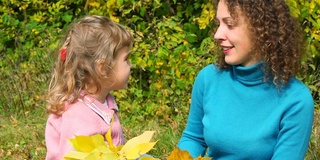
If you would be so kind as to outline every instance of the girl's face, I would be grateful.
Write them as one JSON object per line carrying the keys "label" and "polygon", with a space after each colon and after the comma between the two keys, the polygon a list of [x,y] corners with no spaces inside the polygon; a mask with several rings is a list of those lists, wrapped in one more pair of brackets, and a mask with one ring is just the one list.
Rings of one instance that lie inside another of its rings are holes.
{"label": "girl's face", "polygon": [[130,73],[131,67],[132,67],[131,63],[128,58],[129,54],[129,47],[125,47],[119,50],[115,59],[115,65],[112,69],[112,75],[111,73],[112,83],[110,86],[110,90],[117,90],[126,88],[128,84]]}
{"label": "girl's face", "polygon": [[252,54],[251,50],[253,46],[251,38],[249,32],[247,23],[242,13],[238,11],[238,15],[237,19],[233,18],[230,14],[227,6],[224,2],[224,0],[220,0],[218,4],[216,18],[218,25],[218,29],[214,35],[214,39],[218,40],[222,48],[225,55],[225,62],[230,65],[236,65],[249,66],[256,63],[260,60]]}

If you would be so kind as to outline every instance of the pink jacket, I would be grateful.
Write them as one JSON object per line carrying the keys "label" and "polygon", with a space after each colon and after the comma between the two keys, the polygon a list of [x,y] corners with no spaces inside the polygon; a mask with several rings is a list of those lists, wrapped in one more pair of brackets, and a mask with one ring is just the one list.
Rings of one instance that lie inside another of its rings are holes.
{"label": "pink jacket", "polygon": [[47,148],[46,160],[58,160],[62,159],[65,154],[70,150],[74,150],[70,143],[68,139],[72,138],[76,135],[93,135],[98,133],[104,136],[107,132],[109,128],[109,124],[108,124],[95,112],[84,103],[92,104],[94,106],[98,107],[98,109],[110,115],[114,113],[114,121],[112,129],[112,137],[114,145],[124,145],[125,141],[120,123],[117,114],[118,108],[114,99],[112,95],[109,94],[106,99],[109,107],[109,109],[98,101],[90,97],[90,102],[85,100],[83,101],[78,101],[72,104],[67,104],[67,109],[61,116],[57,116],[53,114],[50,115],[47,121],[45,133],[46,146]]}

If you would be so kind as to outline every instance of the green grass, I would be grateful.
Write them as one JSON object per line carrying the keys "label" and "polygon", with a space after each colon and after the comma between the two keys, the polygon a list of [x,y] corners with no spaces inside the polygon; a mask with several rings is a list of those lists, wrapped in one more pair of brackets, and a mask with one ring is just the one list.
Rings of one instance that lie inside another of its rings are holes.
{"label": "green grass", "polygon": [[0,119],[0,155],[1,159],[16,160],[24,160],[22,159],[30,160],[28,159],[37,160],[44,159],[46,151],[45,145],[44,134],[45,125],[46,117],[46,111],[38,109],[40,110],[32,112],[26,112],[23,116],[9,115],[3,115],[3,112],[1,112]]}
{"label": "green grass", "polygon": [[155,147],[148,153],[158,158],[165,159],[169,156],[171,152],[176,146],[184,128],[185,124],[185,119],[182,117],[176,116],[174,121],[169,122],[165,123],[161,122],[156,118],[148,120],[146,120],[142,122],[133,122],[129,120],[131,119],[127,119],[124,117],[121,118],[124,132],[127,140],[138,135],[142,134],[145,130],[155,131],[154,138],[153,136],[153,141],[158,141]]}
{"label": "green grass", "polygon": [[[1,111],[0,118],[0,155],[1,159],[8,160],[24,159],[29,160],[29,159],[36,160],[43,160],[45,156],[46,150],[45,148],[44,133],[47,114],[43,109],[38,109],[31,112],[27,112],[22,116],[10,115],[12,116],[5,115]],[[157,118],[151,119],[147,119],[142,122],[135,121],[131,121],[131,118],[120,114],[122,121],[123,128],[126,138],[128,139],[141,134],[147,130],[151,130],[155,131],[154,138],[153,140],[158,140],[158,141],[154,149],[150,151],[150,154],[155,156],[164,160],[168,157],[177,144],[185,125],[186,115],[181,117],[182,116],[173,117],[171,122],[161,122]],[[312,137],[311,138],[308,151],[305,160],[316,160],[320,159],[320,111],[316,111]]]}
{"label": "green grass", "polygon": [[310,141],[309,146],[305,160],[320,160],[320,110],[316,110],[315,113],[315,115],[313,129]]}

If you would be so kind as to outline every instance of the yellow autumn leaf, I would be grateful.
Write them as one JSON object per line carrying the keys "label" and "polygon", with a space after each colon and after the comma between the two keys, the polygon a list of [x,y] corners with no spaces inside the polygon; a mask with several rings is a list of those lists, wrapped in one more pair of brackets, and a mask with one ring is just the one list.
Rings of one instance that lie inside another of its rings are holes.
{"label": "yellow autumn leaf", "polygon": [[156,159],[152,157],[142,157],[138,159],[141,160],[159,160],[161,159]]}
{"label": "yellow autumn leaf", "polygon": [[111,19],[116,22],[119,23],[120,19],[119,18],[114,16],[111,14],[109,14],[110,19]]}
{"label": "yellow autumn leaf", "polygon": [[116,0],[110,0],[108,1],[107,2],[107,7],[109,8],[113,8],[111,7],[116,5]]}
{"label": "yellow autumn leaf", "polygon": [[175,148],[171,153],[167,160],[193,160],[193,159],[189,152],[185,150],[180,150],[179,148]]}
{"label": "yellow autumn leaf", "polygon": [[112,132],[112,128],[114,121],[114,116],[112,116],[112,118],[109,130],[108,129],[106,136],[105,134],[106,138],[106,139],[108,143],[109,147],[112,151],[117,152],[115,145],[113,143],[111,134]]}
{"label": "yellow autumn leaf", "polygon": [[106,146],[106,143],[104,141],[104,137],[100,134],[96,134],[92,136],[91,136],[93,144],[95,147],[104,146]]}
{"label": "yellow autumn leaf", "polygon": [[141,143],[134,146],[128,150],[127,151],[123,151],[123,156],[127,158],[128,159],[134,159],[138,158],[142,155],[145,154],[152,149],[157,142],[147,142],[145,143]]}
{"label": "yellow autumn leaf", "polygon": [[91,152],[85,157],[85,160],[101,160],[102,159],[101,154],[99,151],[95,150]]}
{"label": "yellow autumn leaf", "polygon": [[[91,152],[95,147],[92,141],[92,138],[88,136],[75,136],[75,138],[70,140],[72,143],[73,145],[74,143],[74,148],[78,150],[78,151],[87,152]],[[78,147],[75,147],[76,146]]]}
{"label": "yellow autumn leaf", "polygon": [[178,70],[176,70],[176,75],[179,79],[181,76],[181,72]]}
{"label": "yellow autumn leaf", "polygon": [[182,32],[183,31],[181,27],[177,26],[174,26],[173,28],[174,30]]}
{"label": "yellow autumn leaf", "polygon": [[145,131],[144,133],[140,135],[129,140],[122,148],[119,153],[120,155],[120,160],[123,159],[135,159],[146,153],[152,149],[156,143],[157,142],[150,142],[151,139],[154,133],[154,131]]}
{"label": "yellow autumn leaf", "polygon": [[123,146],[121,150],[124,151],[126,151],[135,146],[138,144],[147,142],[151,142],[150,141],[154,133],[154,131],[145,131],[144,133],[138,136],[131,139]]}
{"label": "yellow autumn leaf", "polygon": [[101,158],[98,160],[119,160],[119,157],[114,154],[101,154]]}
{"label": "yellow autumn leaf", "polygon": [[76,139],[75,138],[71,138],[70,140],[69,138],[69,141],[73,147],[74,149],[78,151],[81,150]]}
{"label": "yellow autumn leaf", "polygon": [[99,151],[100,155],[101,153],[102,158],[107,158],[109,160],[115,160],[119,158],[119,156],[112,151],[111,152],[110,148],[103,146],[101,146],[95,149],[98,151]]}
{"label": "yellow autumn leaf", "polygon": [[103,136],[99,134],[96,134],[92,136],[75,136],[75,138],[71,138],[70,141],[72,145],[77,151],[90,152],[96,148],[100,146],[106,146]]}
{"label": "yellow autumn leaf", "polygon": [[200,156],[195,159],[193,159],[193,158],[188,151],[179,149],[180,148],[175,148],[171,153],[167,160],[210,160],[212,159],[208,157],[204,157]]}
{"label": "yellow autumn leaf", "polygon": [[211,158],[206,157],[202,157],[200,156],[195,159],[196,160],[211,160]]}
{"label": "yellow autumn leaf", "polygon": [[89,5],[95,7],[100,7],[100,3],[98,2],[89,2]]}
{"label": "yellow autumn leaf", "polygon": [[69,151],[64,157],[65,160],[83,160],[98,159],[103,160],[101,159],[112,160],[118,160],[119,156],[118,156],[108,148],[105,146],[101,146],[96,148],[92,151],[90,152],[72,151]]}
{"label": "yellow autumn leaf", "polygon": [[89,153],[82,152],[76,151],[69,151],[64,157],[63,159],[66,160],[76,160],[85,159]]}
{"label": "yellow autumn leaf", "polygon": [[[103,136],[99,134],[94,134],[96,135],[88,136],[75,136],[75,138],[71,138],[70,141],[72,145],[77,151],[71,151],[66,154],[65,158],[68,159],[86,159],[92,157],[91,153],[92,154],[93,152],[97,152],[94,150],[100,149],[98,151],[101,152],[101,151],[108,152],[113,154],[109,148],[107,148],[106,144],[105,144]],[[103,147],[106,149],[102,150],[99,148]]]}

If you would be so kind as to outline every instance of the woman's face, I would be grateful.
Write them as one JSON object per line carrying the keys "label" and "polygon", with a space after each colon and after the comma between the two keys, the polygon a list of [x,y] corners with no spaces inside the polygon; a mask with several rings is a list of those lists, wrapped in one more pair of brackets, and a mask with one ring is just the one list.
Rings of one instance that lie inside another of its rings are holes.
{"label": "woman's face", "polygon": [[245,18],[242,13],[238,10],[238,15],[237,19],[233,18],[230,14],[227,6],[224,2],[224,0],[220,0],[218,4],[216,18],[218,24],[218,28],[214,35],[214,39],[218,40],[220,45],[222,48],[225,55],[225,62],[230,65],[236,65],[249,66],[254,64],[258,62],[259,58],[255,57],[251,51],[253,47],[252,40],[250,36],[247,23]]}

